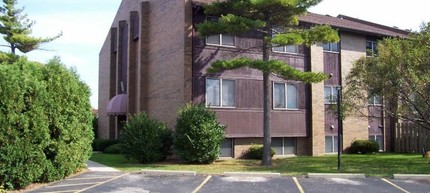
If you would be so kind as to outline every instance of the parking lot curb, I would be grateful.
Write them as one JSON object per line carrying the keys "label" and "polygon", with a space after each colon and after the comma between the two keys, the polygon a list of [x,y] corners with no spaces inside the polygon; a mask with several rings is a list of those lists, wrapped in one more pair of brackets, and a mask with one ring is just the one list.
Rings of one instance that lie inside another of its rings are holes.
{"label": "parking lot curb", "polygon": [[279,177],[281,176],[280,173],[271,173],[255,172],[225,172],[224,171],[223,176],[234,176],[251,177]]}
{"label": "parking lot curb", "polygon": [[310,178],[366,178],[365,174],[355,173],[308,173],[307,177]]}
{"label": "parking lot curb", "polygon": [[181,171],[163,170],[141,170],[142,175],[143,174],[154,175],[174,175],[191,176],[196,176],[196,172],[194,171]]}
{"label": "parking lot curb", "polygon": [[394,174],[394,179],[407,180],[430,180],[430,175],[424,174]]}

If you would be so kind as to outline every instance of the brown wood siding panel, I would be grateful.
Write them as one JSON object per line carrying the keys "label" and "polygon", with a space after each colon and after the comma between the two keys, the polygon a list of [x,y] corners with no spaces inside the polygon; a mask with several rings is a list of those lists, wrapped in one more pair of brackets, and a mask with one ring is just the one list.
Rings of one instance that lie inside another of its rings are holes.
{"label": "brown wood siding panel", "polygon": [[[331,105],[325,105],[325,121],[324,126],[325,134],[328,135],[337,135],[338,129],[338,121],[336,117],[330,110],[330,108],[336,108],[336,106],[335,105],[331,107],[329,106]],[[332,130],[332,126],[333,124],[334,128]]]}
{"label": "brown wood siding panel", "polygon": [[382,109],[382,107],[380,106],[376,106],[370,105],[372,106],[368,106],[368,111],[369,119],[368,117],[369,125],[369,135],[382,135],[383,133],[383,128],[378,127],[381,126],[383,126]]}
{"label": "brown wood siding panel", "polygon": [[[262,131],[263,119],[262,114],[263,114],[262,110],[253,110],[221,109],[212,109],[217,112],[218,119],[220,123],[227,126],[226,131],[226,136],[231,138],[238,137],[262,137],[263,135]],[[306,114],[304,110],[300,110],[296,111],[272,111],[272,120],[271,124],[272,128],[272,137],[307,137],[306,128],[306,124],[305,120]]]}
{"label": "brown wood siding panel", "polygon": [[323,58],[324,68],[324,72],[328,74],[333,74],[333,76],[325,81],[324,84],[327,85],[339,85],[340,80],[339,77],[339,70],[340,66],[339,57],[339,53],[325,52],[324,51]]}
{"label": "brown wood siding panel", "polygon": [[236,80],[236,107],[238,108],[245,109],[249,109],[262,108],[263,106],[263,90],[262,81],[254,80],[249,80],[245,79],[245,80],[241,79],[243,80]]}
{"label": "brown wood siding panel", "polygon": [[193,79],[193,103],[196,104],[205,103],[205,77],[201,76],[195,76]]}

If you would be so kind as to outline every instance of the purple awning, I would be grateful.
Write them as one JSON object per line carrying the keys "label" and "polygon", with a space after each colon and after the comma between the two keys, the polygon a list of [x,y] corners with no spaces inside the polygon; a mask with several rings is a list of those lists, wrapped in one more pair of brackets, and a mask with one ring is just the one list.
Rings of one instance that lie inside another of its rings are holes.
{"label": "purple awning", "polygon": [[114,96],[109,102],[106,109],[106,114],[109,115],[126,115],[127,113],[127,95],[125,94],[121,94]]}

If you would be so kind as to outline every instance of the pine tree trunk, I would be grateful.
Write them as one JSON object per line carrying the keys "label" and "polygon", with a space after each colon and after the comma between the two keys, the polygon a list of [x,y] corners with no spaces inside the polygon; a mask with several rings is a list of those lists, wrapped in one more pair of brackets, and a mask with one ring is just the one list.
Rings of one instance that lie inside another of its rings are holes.
{"label": "pine tree trunk", "polygon": [[13,44],[11,44],[10,48],[11,46],[11,53],[14,55],[16,55],[15,51],[16,49],[15,45]]}
{"label": "pine tree trunk", "polygon": [[[270,129],[271,115],[271,91],[270,72],[266,71],[268,72],[263,72],[263,92],[264,92],[263,96],[264,100],[263,107],[263,156],[261,166],[272,166],[271,151],[271,133]],[[266,31],[269,33],[263,35],[263,49],[262,47],[263,55],[263,61],[269,61],[270,59],[269,55],[270,47],[265,38],[272,38],[272,33],[270,23],[266,23]],[[265,13],[267,19],[270,17]]]}
{"label": "pine tree trunk", "polygon": [[263,156],[261,165],[264,166],[272,166],[271,151],[271,133],[270,129],[271,111],[270,105],[271,103],[271,96],[270,92],[271,88],[270,79],[270,72],[263,72],[263,81],[264,99],[263,120]]}

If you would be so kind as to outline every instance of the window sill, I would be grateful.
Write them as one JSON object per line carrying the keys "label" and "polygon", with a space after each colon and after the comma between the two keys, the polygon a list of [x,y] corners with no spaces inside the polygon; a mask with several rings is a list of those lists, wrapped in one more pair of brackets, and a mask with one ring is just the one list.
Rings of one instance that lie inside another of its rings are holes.
{"label": "window sill", "polygon": [[284,54],[299,55],[304,55],[296,52],[288,52],[274,51],[272,49],[272,53],[280,54]]}
{"label": "window sill", "polygon": [[326,105],[337,105],[337,103],[323,103]]}
{"label": "window sill", "polygon": [[236,48],[236,46],[225,45],[215,44],[206,43],[206,45],[210,46],[219,47],[232,48]]}
{"label": "window sill", "polygon": [[338,54],[341,52],[337,51],[333,51],[323,50],[324,53],[333,53]]}
{"label": "window sill", "polygon": [[301,109],[295,108],[273,108],[273,110],[278,111],[298,111]]}
{"label": "window sill", "polygon": [[236,107],[221,106],[205,106],[212,109],[236,109]]}

